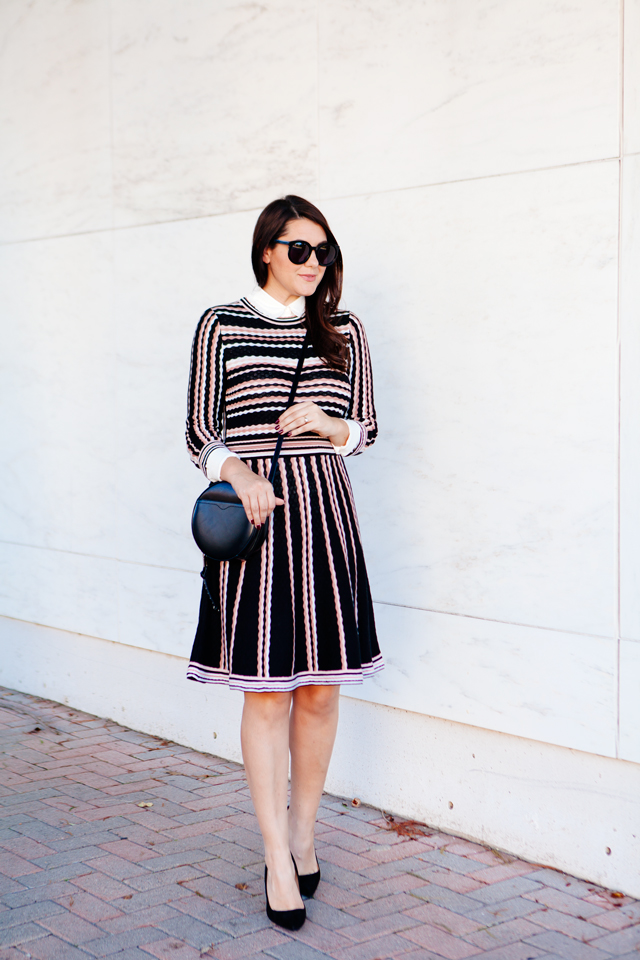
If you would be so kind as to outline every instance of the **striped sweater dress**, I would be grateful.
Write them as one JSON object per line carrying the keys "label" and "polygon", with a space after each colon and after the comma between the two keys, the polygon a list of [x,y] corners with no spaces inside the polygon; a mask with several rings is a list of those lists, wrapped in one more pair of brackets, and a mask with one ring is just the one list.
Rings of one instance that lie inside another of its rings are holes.
{"label": "striped sweater dress", "polygon": [[[290,691],[301,685],[358,683],[383,668],[352,491],[343,458],[328,440],[311,433],[284,440],[274,483],[275,492],[286,504],[276,507],[269,522],[268,535],[260,551],[245,561],[207,562],[197,630],[187,675],[191,680],[225,684],[244,691]],[[225,445],[260,475],[268,475],[277,438],[274,421],[285,410],[305,332],[304,317],[277,321],[263,314],[247,299],[206,310],[197,327],[192,352],[187,425],[187,445],[192,461],[206,473],[207,458]],[[338,312],[333,323],[349,342],[349,361],[346,373],[328,368],[311,349],[305,360],[295,401],[312,400],[328,414],[355,421],[361,436],[352,453],[359,453],[374,442],[377,432],[368,346],[361,322],[349,312]]]}

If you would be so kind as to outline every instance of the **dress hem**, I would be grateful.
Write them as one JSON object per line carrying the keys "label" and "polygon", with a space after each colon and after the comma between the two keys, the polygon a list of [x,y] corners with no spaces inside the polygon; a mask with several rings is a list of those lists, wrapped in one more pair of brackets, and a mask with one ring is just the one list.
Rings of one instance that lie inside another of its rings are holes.
{"label": "dress hem", "polygon": [[306,685],[327,685],[360,684],[384,669],[385,663],[380,653],[371,662],[353,670],[317,671],[307,671],[298,673],[291,677],[253,677],[231,674],[226,670],[210,667],[191,661],[187,670],[187,679],[202,683],[211,683],[224,685],[232,689],[254,692],[289,692]]}

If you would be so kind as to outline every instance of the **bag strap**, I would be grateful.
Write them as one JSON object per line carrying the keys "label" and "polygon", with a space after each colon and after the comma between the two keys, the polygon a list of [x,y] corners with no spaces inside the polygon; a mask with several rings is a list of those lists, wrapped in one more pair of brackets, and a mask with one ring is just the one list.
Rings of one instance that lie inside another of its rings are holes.
{"label": "bag strap", "polygon": [[[310,331],[307,329],[292,384],[287,404],[287,409],[293,404],[301,376],[306,350],[310,340]],[[284,438],[283,434],[279,434],[273,456],[268,481],[273,484],[276,472],[278,462]]]}

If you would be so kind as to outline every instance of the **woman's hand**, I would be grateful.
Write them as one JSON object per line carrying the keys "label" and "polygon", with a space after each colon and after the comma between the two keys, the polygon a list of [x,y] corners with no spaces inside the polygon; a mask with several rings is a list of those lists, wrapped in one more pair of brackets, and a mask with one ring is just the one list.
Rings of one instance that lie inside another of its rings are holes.
{"label": "woman's hand", "polygon": [[231,484],[235,492],[241,500],[248,519],[258,528],[264,524],[277,505],[284,505],[284,500],[276,497],[272,485],[267,479],[256,474],[242,461],[234,457],[229,457],[223,462],[220,474],[221,479]]}
{"label": "woman's hand", "polygon": [[308,400],[291,405],[276,421],[276,431],[290,437],[310,432],[315,433],[330,440],[337,447],[344,446],[349,436],[349,427],[345,420],[327,415],[314,403]]}

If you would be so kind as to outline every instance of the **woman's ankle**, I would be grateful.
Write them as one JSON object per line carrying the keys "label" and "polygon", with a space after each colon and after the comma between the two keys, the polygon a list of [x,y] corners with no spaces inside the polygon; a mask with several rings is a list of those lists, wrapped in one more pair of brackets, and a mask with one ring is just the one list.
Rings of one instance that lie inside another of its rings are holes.
{"label": "woman's ankle", "polygon": [[290,844],[291,852],[295,860],[299,873],[315,872],[317,865],[315,850],[314,836],[306,834],[304,837],[290,837]]}

